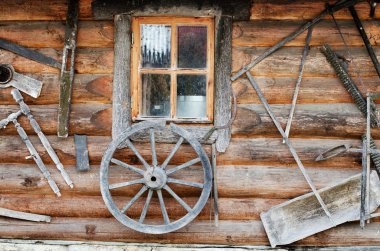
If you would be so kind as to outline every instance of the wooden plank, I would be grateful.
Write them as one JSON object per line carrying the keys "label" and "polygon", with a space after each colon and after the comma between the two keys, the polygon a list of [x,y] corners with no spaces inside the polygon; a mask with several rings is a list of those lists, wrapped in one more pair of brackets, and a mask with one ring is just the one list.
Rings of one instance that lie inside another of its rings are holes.
{"label": "wooden plank", "polygon": [[[259,245],[267,245],[269,244],[262,225],[260,221],[220,221],[219,227],[214,227],[212,223],[208,221],[196,221],[191,223],[186,227],[172,233],[161,235],[148,235],[137,232],[127,228],[113,219],[97,218],[98,219],[72,218],[56,218],[49,224],[21,222],[14,220],[1,219],[0,224],[0,237],[27,239],[46,239],[77,240],[133,242],[149,242],[173,244],[178,243],[217,244],[236,245],[240,244]],[[312,246],[325,245],[336,246],[369,245],[379,245],[378,230],[380,223],[374,223],[370,225],[364,230],[360,230],[356,223],[349,223],[316,235],[296,243],[295,246]]]}
{"label": "wooden plank", "polygon": [[[214,106],[215,122],[215,126],[224,126],[229,122],[231,115],[231,91],[230,84],[231,86],[230,73],[231,75],[232,49],[231,45],[232,39],[232,17],[222,16],[218,24],[216,37],[217,37],[216,49],[215,68],[216,75],[215,76],[215,102]],[[218,137],[216,143],[216,148],[218,152],[225,152],[229,144],[231,136],[231,129],[228,128],[217,131]]]}
{"label": "wooden plank", "polygon": [[[298,29],[303,23],[302,21],[278,21],[264,20],[266,21],[242,22],[234,22],[233,46],[272,46],[282,39]],[[314,26],[313,32],[313,36],[310,43],[311,46],[319,46],[326,43],[332,46],[344,46],[344,42],[342,40],[334,22],[331,20],[324,20]],[[348,20],[346,21],[337,21],[342,32],[349,46],[363,46],[364,43],[352,20]],[[363,25],[369,38],[370,43],[374,45],[379,44],[379,40],[380,27],[377,21],[371,20],[367,21],[363,21]],[[291,46],[303,46],[307,32],[303,32],[302,34],[293,40],[285,44],[286,47]],[[276,34],[275,38],[272,34]]]}
{"label": "wooden plank", "polygon": [[[63,48],[65,32],[65,27],[64,23],[58,21],[56,22],[51,22],[37,21],[35,22],[0,22],[0,29],[1,37],[15,43],[26,47],[45,48]],[[113,48],[113,31],[114,33],[113,23],[109,21],[81,21],[78,26],[78,41],[77,48]]]}
{"label": "wooden plank", "polygon": [[[113,71],[113,50],[109,48],[95,48],[91,49],[77,49],[77,56],[75,60],[75,71],[80,74],[81,73],[104,74],[111,74]],[[2,62],[12,64],[17,72],[22,73],[49,73],[58,74],[59,70],[33,61],[14,54],[4,50],[0,50],[0,59]],[[46,48],[36,49],[36,50],[57,60],[61,61],[60,54],[61,56],[61,49]]]}
{"label": "wooden plank", "polygon": [[[308,20],[313,18],[325,9],[327,1],[331,4],[337,2],[332,0],[326,1],[319,0],[315,1],[308,1],[306,5],[304,0],[300,0],[288,1],[266,0],[258,0],[253,2],[251,6],[251,20],[264,20],[262,19],[271,20]],[[370,19],[369,14],[370,9],[368,3],[363,2],[355,5],[356,10],[357,9],[359,16],[362,20]],[[333,14],[336,19],[351,20],[352,18],[350,14],[348,9],[343,9]],[[375,17],[378,17],[379,13],[379,9],[376,9]],[[331,19],[331,16],[327,15],[324,19]]]}
{"label": "wooden plank", "polygon": [[[289,199],[310,192],[310,189],[295,165],[289,164],[285,166],[275,165],[247,165],[219,166],[217,171],[218,183],[219,199],[226,198],[231,203],[238,198],[255,201],[252,198],[261,198],[265,200],[272,199]],[[0,184],[1,189],[3,194],[14,194],[18,196],[54,196],[47,182],[34,163],[26,164],[17,163],[15,164],[0,164],[0,172],[6,182]],[[61,189],[62,194],[61,198],[74,199],[80,196],[100,196],[99,169],[99,164],[92,165],[90,170],[86,173],[80,173],[76,172],[74,163],[72,164],[65,164],[65,169],[72,178],[75,185],[75,189],[71,189],[67,186],[57,170],[51,165],[46,166],[51,173],[53,178]],[[329,186],[360,172],[359,164],[353,168],[347,163],[345,167],[335,166],[307,167],[308,172],[318,188]],[[109,180],[111,184],[141,178],[141,176],[128,171],[120,167],[113,166],[110,170]],[[180,179],[197,182],[201,180],[200,167],[196,166],[179,171],[174,177]],[[135,185],[125,189],[112,189],[112,195],[120,198],[129,197],[133,197],[139,190],[141,185]],[[185,197],[199,197],[199,191],[179,185],[170,185],[178,195]],[[220,213],[229,209],[224,207],[220,207]],[[268,202],[260,202],[266,204],[273,204]],[[132,160],[126,162],[133,164]]]}
{"label": "wooden plank", "polygon": [[[66,16],[67,6],[67,0],[51,0],[47,3],[46,1],[42,0],[29,0],[27,1],[23,1],[17,2],[11,1],[1,5],[0,8],[0,13],[3,13],[0,17],[0,21],[38,21],[43,20],[47,21],[56,20],[65,20]],[[91,4],[92,0],[79,0],[79,19],[84,20],[93,19],[92,15]]]}
{"label": "wooden plank", "polygon": [[[255,76],[286,77],[295,77],[296,79],[300,60],[302,53],[302,47],[287,47],[279,50],[251,69],[251,73]],[[305,61],[304,77],[336,77],[336,75],[324,56],[319,50],[319,48],[312,47],[309,53],[309,58]],[[369,57],[364,47],[349,48],[356,66],[355,68],[352,63],[349,64],[348,71],[354,78],[357,74],[355,69],[359,69],[361,77],[370,76],[378,76]],[[233,47],[233,58],[232,71],[235,72],[241,69],[245,65],[249,63],[266,50],[266,47]],[[334,51],[341,55],[346,55],[346,50],[341,47],[333,47]],[[380,56],[380,47],[375,47],[375,53]]]}
{"label": "wooden plank", "polygon": [[129,15],[123,14],[114,16],[115,33],[114,62],[113,92],[113,102],[112,125],[112,136],[115,140],[123,131],[127,129],[131,122],[131,91],[130,86],[131,76],[131,70],[130,66],[131,58],[131,47],[132,43],[131,26],[131,16]]}
{"label": "wooden plank", "polygon": [[[90,218],[108,218],[112,217],[100,195],[93,196],[79,195],[68,195],[57,198],[51,195],[26,194],[1,194],[0,206],[4,208],[26,212],[30,212],[40,214],[48,214],[52,217],[67,217]],[[259,213],[267,210],[271,207],[285,201],[281,199],[243,198],[220,198],[219,203],[220,206],[219,219],[224,220],[260,220]],[[167,196],[165,198],[165,204],[169,215],[176,217],[183,215],[187,212],[183,208],[179,206],[175,200]],[[150,219],[161,219],[162,215],[157,198],[153,197],[152,203],[147,216]],[[136,218],[140,216],[141,210],[144,205],[143,200],[138,200],[136,206],[128,211],[130,216]],[[205,207],[197,218],[198,219],[208,220],[210,216],[210,205],[208,202]],[[122,202],[128,202],[132,197],[120,196],[115,196],[115,200]],[[186,197],[185,199],[189,204],[193,204],[199,199],[196,197]]]}
{"label": "wooden plank", "polygon": [[[297,102],[299,104],[318,103],[322,104],[331,103],[352,103],[353,101],[351,97],[344,88],[340,80],[336,77],[304,77],[302,80],[302,87],[299,94]],[[277,77],[264,76],[260,77],[256,77],[256,80],[270,104],[290,104],[295,84],[296,77]],[[233,87],[238,96],[237,99],[238,104],[258,104],[260,103],[254,90],[250,85],[247,78],[241,78],[233,83]],[[364,84],[365,82],[365,86],[359,85],[359,90],[365,95],[367,91],[372,93],[376,93],[380,90],[378,86],[379,81],[378,76],[361,78]],[[380,100],[375,101],[377,104]]]}

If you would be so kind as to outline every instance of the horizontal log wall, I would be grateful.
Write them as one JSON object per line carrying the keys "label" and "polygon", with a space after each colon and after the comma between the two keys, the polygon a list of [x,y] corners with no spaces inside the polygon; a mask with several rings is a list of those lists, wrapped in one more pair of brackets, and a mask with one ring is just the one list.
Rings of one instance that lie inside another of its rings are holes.
{"label": "horizontal log wall", "polygon": [[[225,154],[218,154],[219,226],[215,227],[211,219],[213,212],[212,203],[208,203],[197,219],[186,227],[170,234],[160,235],[145,235],[126,228],[113,218],[102,200],[99,184],[99,169],[103,154],[111,140],[113,57],[113,45],[114,29],[112,20],[94,21],[91,10],[91,0],[80,0],[79,29],[70,125],[70,134],[87,134],[91,169],[88,173],[78,173],[75,169],[75,148],[73,136],[63,140],[56,137],[59,84],[59,71],[0,49],[0,63],[10,63],[19,72],[40,80],[45,84],[39,99],[23,96],[75,184],[73,191],[64,182],[25,118],[19,119],[63,193],[61,198],[56,198],[34,162],[24,157],[30,155],[12,125],[0,131],[0,207],[53,216],[52,223],[30,223],[4,218],[0,218],[0,238],[50,239],[140,242],[269,245],[268,241],[260,220],[259,215],[273,206],[311,191],[307,184],[247,79],[240,78],[232,84],[237,96],[238,107],[236,119],[232,127],[232,141]],[[360,147],[360,137],[365,129],[365,120],[318,48],[328,42],[340,54],[345,55],[346,49],[329,15],[314,29],[309,56],[306,61],[303,79],[290,137],[308,172],[318,188],[326,187],[360,172],[361,158],[360,154],[346,154],[324,162],[314,162],[315,158],[326,149],[339,144],[350,144]],[[253,0],[250,21],[235,22],[233,28],[233,73],[324,9],[325,1],[305,1]],[[39,51],[61,61],[67,5],[65,0],[44,1],[40,0],[10,1],[0,5],[0,37]],[[250,70],[284,128],[286,124],[306,34],[302,35]],[[347,9],[335,14],[355,61],[349,64],[349,71],[357,80],[358,70],[364,84],[357,84],[362,93],[380,91],[379,79]],[[313,246],[380,245],[378,234],[379,224],[376,220],[363,231],[356,223],[346,224],[297,242],[296,246]],[[380,25],[377,19],[369,19],[369,7],[367,3],[360,3],[356,6],[373,46],[380,43]],[[0,89],[0,119],[17,110],[9,89]],[[114,192],[116,203],[124,204],[139,190],[135,185],[129,189],[121,189]],[[195,203],[200,192],[179,186],[173,186],[189,205]],[[183,146],[173,159],[172,165],[182,163],[196,157],[188,146]],[[165,193],[169,215],[180,217],[186,212]],[[177,177],[194,181],[198,178],[199,165],[179,172]],[[146,217],[150,220],[162,220],[158,202],[155,197]],[[126,175],[126,170],[115,168],[110,174],[112,182],[121,182]],[[137,165],[138,161],[130,151],[120,151],[117,158]],[[174,145],[160,144],[157,149],[162,162]],[[138,142],[137,147],[143,156],[150,160],[150,145]],[[138,217],[144,202],[139,200],[129,213],[133,217]],[[373,136],[380,146],[380,129],[372,129]],[[211,148],[206,145],[205,150],[210,156]],[[376,53],[380,55],[380,47],[374,46]]]}

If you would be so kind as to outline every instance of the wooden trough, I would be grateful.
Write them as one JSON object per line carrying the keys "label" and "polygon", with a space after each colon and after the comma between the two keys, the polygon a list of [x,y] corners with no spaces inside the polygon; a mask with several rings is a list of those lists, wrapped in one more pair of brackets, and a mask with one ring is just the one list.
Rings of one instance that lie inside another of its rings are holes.
{"label": "wooden trough", "polygon": [[[318,190],[329,211],[331,212],[333,221],[331,221],[324,212],[313,193],[309,193],[273,207],[268,211],[261,214],[261,219],[272,247],[289,244],[346,222],[358,220],[360,212],[360,189],[361,173],[332,186]],[[376,172],[372,171],[370,177],[370,194],[369,198],[370,202],[368,214],[374,212],[380,204],[380,183],[379,178]]]}

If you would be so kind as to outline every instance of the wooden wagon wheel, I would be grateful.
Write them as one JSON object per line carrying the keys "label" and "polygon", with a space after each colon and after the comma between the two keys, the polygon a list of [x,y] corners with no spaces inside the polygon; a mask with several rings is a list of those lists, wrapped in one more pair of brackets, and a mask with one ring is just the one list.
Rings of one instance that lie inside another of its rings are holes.
{"label": "wooden wagon wheel", "polygon": [[[101,163],[100,176],[100,180],[101,192],[106,205],[114,217],[124,225],[140,232],[154,234],[159,234],[171,232],[183,227],[193,220],[201,211],[205,205],[210,194],[212,183],[212,173],[210,163],[207,155],[200,144],[189,132],[178,126],[171,124],[170,127],[171,132],[179,136],[179,139],[163,163],[159,165],[157,158],[155,140],[155,131],[164,129],[164,124],[160,124],[148,121],[145,121],[132,126],[117,139],[110,144],[104,155]],[[140,154],[133,144],[130,139],[139,132],[149,130],[151,150],[152,152],[152,165],[148,164]],[[124,187],[140,183],[143,185],[142,187],[132,199],[120,209],[115,203],[109,190],[117,188]],[[135,180],[113,184],[109,184],[108,177],[110,163],[123,167],[141,176],[141,178]],[[201,161],[203,172],[203,183],[191,182],[172,178],[170,175],[180,170],[191,166]],[[170,188],[169,184],[177,184],[202,189],[201,195],[195,205],[191,207]],[[195,151],[198,156],[194,159],[182,164],[169,169],[166,168],[174,155],[184,141],[187,141]],[[161,225],[153,225],[143,224],[154,192],[158,193],[157,194],[163,219]],[[174,221],[171,221],[166,209],[162,190],[168,192],[187,212],[183,217]],[[145,170],[135,167],[112,157],[116,150],[124,147],[128,147],[136,156],[143,165]],[[145,203],[138,221],[133,219],[126,215],[127,210],[147,191],[147,194]]]}

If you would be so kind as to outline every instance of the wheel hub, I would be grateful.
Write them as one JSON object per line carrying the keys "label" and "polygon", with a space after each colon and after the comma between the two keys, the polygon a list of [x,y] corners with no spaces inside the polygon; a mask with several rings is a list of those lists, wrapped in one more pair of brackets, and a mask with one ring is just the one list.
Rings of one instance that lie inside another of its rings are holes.
{"label": "wheel hub", "polygon": [[152,168],[146,171],[144,175],[145,184],[150,188],[155,190],[162,189],[166,184],[167,180],[167,176],[164,170],[158,167],[153,168],[152,166]]}

